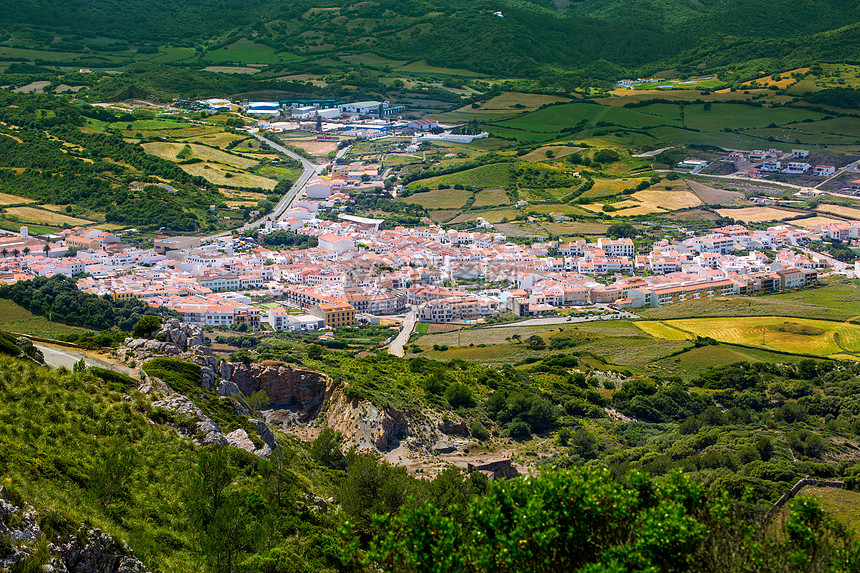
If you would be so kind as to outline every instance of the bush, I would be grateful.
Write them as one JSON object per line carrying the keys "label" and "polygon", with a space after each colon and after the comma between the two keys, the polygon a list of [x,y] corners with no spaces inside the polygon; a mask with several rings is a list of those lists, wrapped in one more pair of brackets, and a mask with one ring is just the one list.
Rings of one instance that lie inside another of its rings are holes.
{"label": "bush", "polygon": [[472,437],[480,441],[484,441],[490,438],[490,433],[481,423],[477,421],[473,421],[470,425],[470,433]]}
{"label": "bush", "polygon": [[475,405],[475,402],[471,390],[467,385],[458,382],[451,385],[445,390],[444,395],[446,399],[453,408],[466,407],[471,407]]}
{"label": "bush", "polygon": [[508,424],[507,429],[510,437],[516,440],[524,440],[530,437],[531,432],[528,424],[520,419],[517,419]]}

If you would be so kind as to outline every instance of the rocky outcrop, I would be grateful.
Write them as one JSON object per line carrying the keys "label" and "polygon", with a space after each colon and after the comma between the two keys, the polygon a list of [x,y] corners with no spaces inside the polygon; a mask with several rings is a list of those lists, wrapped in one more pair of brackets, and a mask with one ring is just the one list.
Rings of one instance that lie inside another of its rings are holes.
{"label": "rocky outcrop", "polygon": [[191,438],[200,445],[226,445],[228,442],[218,425],[201,411],[191,400],[182,394],[175,393],[152,403],[153,408],[160,408],[184,416],[193,424],[190,428],[184,425],[174,425],[176,430],[181,434]]}
{"label": "rocky outcrop", "polygon": [[[149,339],[145,338],[137,339],[126,339],[125,345],[131,352],[133,357],[138,361],[151,356],[177,356],[185,352],[204,355],[209,354],[209,349],[204,346],[204,335],[201,327],[187,324],[173,318],[164,322],[161,328]],[[127,353],[125,357],[130,358]]]}
{"label": "rocky outcrop", "polygon": [[401,439],[407,436],[409,428],[405,414],[399,410],[389,407],[380,408],[366,400],[350,399],[339,389],[332,394],[326,416],[329,426],[341,432],[348,444],[360,451],[375,450],[385,451],[395,448],[399,445]]}
{"label": "rocky outcrop", "polygon": [[[82,528],[65,539],[58,538],[52,543],[48,543],[47,548],[50,560],[39,569],[47,573],[148,573],[148,569],[134,556],[129,548],[97,529]],[[25,503],[18,507],[10,502],[4,488],[0,486],[0,535],[7,537],[12,542],[6,555],[0,555],[0,570],[4,571],[17,569],[29,570],[24,564],[36,550],[37,546],[43,535],[38,525],[38,514],[33,507]]]}
{"label": "rocky outcrop", "polygon": [[[313,418],[318,414],[332,386],[332,382],[328,376],[315,371],[272,361],[248,364],[240,363],[231,363],[222,361],[218,368],[222,381],[232,382],[246,397],[261,390],[270,398],[270,409],[287,409],[297,414],[299,420],[303,422]],[[225,387],[225,392],[230,387]]]}

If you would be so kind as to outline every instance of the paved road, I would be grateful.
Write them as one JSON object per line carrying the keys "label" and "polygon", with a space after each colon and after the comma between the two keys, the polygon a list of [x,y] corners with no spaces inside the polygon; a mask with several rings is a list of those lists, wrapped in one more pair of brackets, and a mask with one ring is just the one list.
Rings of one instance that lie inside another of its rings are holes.
{"label": "paved road", "polygon": [[834,272],[840,274],[849,269],[849,265],[834,258],[826,254],[806,248],[800,248],[800,250],[812,258],[814,257],[824,261],[831,265]]}
{"label": "paved road", "polygon": [[33,343],[42,353],[47,364],[53,367],[59,367],[64,366],[71,370],[76,363],[83,357],[87,366],[95,366],[103,368],[111,368],[111,364],[87,356],[72,349],[50,346],[40,343]]}
{"label": "paved road", "polygon": [[667,147],[647,152],[640,154],[633,155],[632,157],[644,158],[647,157],[653,157],[665,151],[670,150],[675,148],[673,147]]}
{"label": "paved road", "polygon": [[[489,326],[488,328],[504,328],[515,327],[544,326],[587,322],[600,321],[602,315],[590,315],[592,316],[572,317],[569,321],[567,317],[552,317],[528,319],[523,321]],[[637,315],[630,313],[624,313],[617,315],[610,315],[619,317],[614,319],[602,319],[605,320],[615,320],[641,318]]]}
{"label": "paved road", "polygon": [[248,132],[254,137],[276,150],[300,162],[303,168],[303,172],[290,189],[286,192],[268,215],[257,220],[246,224],[232,231],[226,231],[210,236],[200,237],[204,241],[230,236],[233,232],[243,232],[250,229],[259,227],[268,218],[274,216],[276,220],[285,212],[311,179],[319,173],[323,166],[318,166],[301,156],[283,146],[263,137],[256,132]]}
{"label": "paved road", "polygon": [[404,353],[404,345],[407,343],[416,323],[416,312],[412,309],[405,317],[400,331],[389,347],[389,353],[396,356],[403,357]]}

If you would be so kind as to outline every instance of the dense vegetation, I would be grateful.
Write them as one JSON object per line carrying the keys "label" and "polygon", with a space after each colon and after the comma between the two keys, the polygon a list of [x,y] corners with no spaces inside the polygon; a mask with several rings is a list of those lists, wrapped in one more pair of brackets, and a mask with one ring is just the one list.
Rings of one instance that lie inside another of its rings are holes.
{"label": "dense vegetation", "polygon": [[157,314],[156,310],[140,300],[134,299],[115,301],[107,297],[101,297],[78,290],[74,280],[60,274],[51,278],[37,277],[29,281],[24,281],[0,286],[0,298],[10,299],[36,315],[46,317],[53,321],[96,330],[105,330],[115,327],[129,333],[136,323],[146,314]]}
{"label": "dense vegetation", "polygon": [[[9,0],[0,12],[0,29],[10,38],[42,48],[77,52],[98,66],[100,55],[107,53],[124,64],[157,52],[163,44],[193,48],[197,64],[230,62],[222,49],[244,38],[271,52],[264,60],[280,72],[286,67],[310,72],[326,69],[303,55],[371,51],[396,60],[426,60],[431,65],[518,77],[542,75],[554,82],[583,85],[594,79],[607,80],[633,68],[676,69],[694,73],[703,61],[707,67],[724,66],[755,60],[768,66],[800,59],[857,59],[858,5],[848,0],[807,1],[801,6],[785,1],[740,0],[691,4],[677,0],[634,4],[615,0],[591,0],[576,3],[562,13],[550,1],[465,3],[459,0],[427,0],[408,2],[377,0],[350,6],[329,0],[308,0],[275,6],[256,0],[234,9],[210,0],[201,3],[141,2],[93,6],[88,2],[49,2],[38,0],[12,6]],[[96,89],[137,98],[154,90],[127,74]],[[228,82],[238,88],[250,78],[222,78],[199,76],[200,82]],[[102,56],[101,66],[118,62]],[[169,88],[171,82],[160,82],[160,89]],[[345,83],[359,87],[356,77]],[[502,10],[504,18],[492,15]]]}

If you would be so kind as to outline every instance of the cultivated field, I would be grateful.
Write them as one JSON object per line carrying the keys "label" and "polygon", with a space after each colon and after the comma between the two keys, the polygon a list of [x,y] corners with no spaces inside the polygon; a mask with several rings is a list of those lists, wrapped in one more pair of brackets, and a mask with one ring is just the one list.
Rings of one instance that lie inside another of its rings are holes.
{"label": "cultivated field", "polygon": [[729,217],[746,223],[750,223],[770,221],[779,221],[796,217],[802,213],[769,207],[758,206],[756,207],[750,207],[734,209],[717,209],[717,212],[724,217]]}
{"label": "cultivated field", "polygon": [[530,152],[521,158],[530,161],[542,161],[548,159],[547,151],[551,151],[554,158],[562,158],[582,150],[584,148],[560,145],[553,145],[549,146],[543,146]]}
{"label": "cultivated field", "polygon": [[729,191],[708,186],[696,181],[687,180],[686,183],[690,189],[704,204],[713,205],[729,205],[744,197],[743,193],[735,191]]}
{"label": "cultivated field", "polygon": [[694,193],[684,190],[671,190],[647,189],[633,194],[633,198],[641,202],[646,205],[669,210],[676,210],[698,206],[703,203]]}
{"label": "cultivated field", "polygon": [[827,217],[817,216],[812,217],[800,219],[791,221],[791,224],[800,227],[807,228],[839,222],[839,220]]}
{"label": "cultivated field", "polygon": [[65,224],[72,225],[87,225],[92,223],[92,221],[74,217],[59,213],[27,206],[6,208],[5,212],[11,215],[15,215],[22,223],[33,223],[49,225],[61,225]]}
{"label": "cultivated field", "polygon": [[260,160],[242,157],[229,153],[202,145],[160,142],[142,144],[146,152],[163,158],[172,161],[179,161],[178,156],[187,144],[191,150],[190,156],[181,159],[200,159],[204,161],[225,164],[240,169],[245,169],[258,164]]}
{"label": "cultivated field", "polygon": [[505,189],[497,188],[487,188],[477,193],[474,203],[474,206],[478,207],[489,206],[504,205],[510,202]]}
{"label": "cultivated field", "polygon": [[277,181],[256,175],[224,168],[223,166],[216,164],[196,163],[198,164],[182,165],[180,166],[183,170],[192,175],[204,177],[208,181],[216,185],[225,185],[249,188],[260,188],[268,190],[273,189],[277,185]]}
{"label": "cultivated field", "polygon": [[16,196],[14,195],[4,193],[0,193],[0,206],[5,205],[11,205],[25,203],[31,203],[35,200]]}
{"label": "cultivated field", "polygon": [[838,205],[822,204],[816,210],[820,212],[829,213],[848,218],[856,220],[860,220],[860,209]]}
{"label": "cultivated field", "polygon": [[[709,337],[722,342],[752,346],[790,353],[824,356],[860,351],[860,325],[817,320],[783,317],[736,317],[729,319],[701,318],[666,321],[664,325],[701,337]],[[653,332],[655,336],[661,336],[666,333],[659,328]]]}

